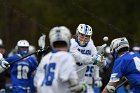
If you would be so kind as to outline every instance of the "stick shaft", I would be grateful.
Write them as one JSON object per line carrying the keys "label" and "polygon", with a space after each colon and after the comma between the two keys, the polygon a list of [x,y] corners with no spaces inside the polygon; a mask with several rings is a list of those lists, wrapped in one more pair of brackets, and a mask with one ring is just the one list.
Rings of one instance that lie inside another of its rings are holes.
{"label": "stick shaft", "polygon": [[47,51],[47,50],[49,47],[48,45],[47,48],[43,49],[40,49],[34,52],[22,57],[22,58],[17,59],[9,63],[12,64],[23,59],[35,54],[38,54],[36,53]]}

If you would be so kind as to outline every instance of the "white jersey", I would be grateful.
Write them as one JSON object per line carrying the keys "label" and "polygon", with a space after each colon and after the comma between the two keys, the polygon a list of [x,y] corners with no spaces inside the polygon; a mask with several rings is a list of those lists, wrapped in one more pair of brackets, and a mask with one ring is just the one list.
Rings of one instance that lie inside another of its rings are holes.
{"label": "white jersey", "polygon": [[[92,59],[91,58],[92,55],[96,55],[97,53],[97,51],[95,45],[94,45],[92,40],[90,40],[86,46],[82,47],[79,45],[75,39],[71,39],[71,41],[70,54],[71,52],[74,57],[77,63],[78,62],[81,64],[77,65],[77,71],[80,81],[80,82],[84,82],[90,85],[94,84],[93,83],[93,78],[95,78],[99,77],[99,67],[95,65],[89,64]],[[87,65],[82,65],[82,64],[86,64]]]}
{"label": "white jersey", "polygon": [[70,53],[62,51],[59,51],[55,52],[51,52],[43,57],[40,64],[39,64],[34,80],[34,84],[37,88],[37,92],[40,93],[71,93],[68,88],[70,85],[68,81],[72,79],[78,80],[78,77],[76,71],[75,64],[76,66],[75,61],[73,57]]}

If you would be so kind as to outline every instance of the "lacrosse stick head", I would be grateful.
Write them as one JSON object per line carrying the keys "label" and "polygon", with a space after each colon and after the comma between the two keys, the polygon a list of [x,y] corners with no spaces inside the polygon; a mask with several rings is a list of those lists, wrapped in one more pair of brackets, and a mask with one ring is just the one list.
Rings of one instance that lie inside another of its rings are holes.
{"label": "lacrosse stick head", "polygon": [[38,40],[38,46],[42,49],[46,48],[45,47],[45,43],[46,35],[44,34],[42,34]]}

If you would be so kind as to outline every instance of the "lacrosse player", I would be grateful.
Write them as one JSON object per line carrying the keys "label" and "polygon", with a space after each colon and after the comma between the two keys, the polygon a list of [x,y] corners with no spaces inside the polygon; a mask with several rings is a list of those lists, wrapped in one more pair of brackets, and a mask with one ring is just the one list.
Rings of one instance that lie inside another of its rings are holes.
{"label": "lacrosse player", "polygon": [[76,35],[75,37],[71,39],[71,43],[70,52],[74,57],[76,61],[77,65],[77,72],[80,79],[81,84],[82,83],[85,83],[89,85],[88,88],[88,89],[87,93],[93,93],[93,77],[94,79],[94,85],[98,86],[96,87],[101,87],[102,85],[101,78],[99,76],[99,67],[96,65],[92,65],[95,64],[100,63],[101,61],[101,57],[98,53],[94,44],[91,38],[92,36],[92,29],[89,25],[83,24],[79,24],[79,26],[78,26],[76,31]]}
{"label": "lacrosse player", "polygon": [[115,39],[111,42],[110,49],[114,59],[115,59],[114,65],[112,71],[112,72],[109,83],[107,84],[102,93],[110,93],[115,92],[115,91],[118,86],[116,85],[120,85],[123,81],[122,82],[122,77],[125,76],[128,80],[130,85],[131,93],[140,93],[140,54],[136,52],[130,52],[129,49],[129,44],[128,40],[124,37]]}
{"label": "lacrosse player", "polygon": [[38,67],[37,71],[35,75],[34,81],[34,85],[35,85],[37,89],[37,93],[82,93],[83,90],[83,93],[86,91],[86,85],[84,84],[82,85],[78,84],[78,76],[76,72],[75,63],[75,61],[73,57],[70,53],[68,53],[70,45],[70,42],[71,34],[68,28],[64,27],[65,26],[61,26],[59,27],[55,27],[51,29],[49,35],[50,45],[53,50],[44,56],[41,61]]}
{"label": "lacrosse player", "polygon": [[[12,83],[13,93],[34,93],[30,90],[32,75],[36,69],[38,65],[37,59],[33,56],[30,56],[14,63],[11,63],[10,68],[11,79]],[[17,54],[16,54],[12,56],[7,58],[6,61],[10,62],[9,63],[21,58],[25,56],[29,53],[29,42],[26,40],[19,40],[17,43]]]}

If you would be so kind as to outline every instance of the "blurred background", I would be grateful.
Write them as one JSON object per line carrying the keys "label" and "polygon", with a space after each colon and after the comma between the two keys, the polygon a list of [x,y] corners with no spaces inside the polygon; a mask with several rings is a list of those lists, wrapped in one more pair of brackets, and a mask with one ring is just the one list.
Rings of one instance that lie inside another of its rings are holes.
{"label": "blurred background", "polygon": [[103,42],[102,38],[105,36],[109,36],[109,43],[110,43],[112,39],[123,36],[127,37],[131,45],[135,44],[136,43],[140,43],[140,0],[0,0],[0,38],[2,38],[7,51],[8,50],[14,47],[15,47],[17,41],[21,39],[27,39],[30,43],[31,44],[37,46],[37,41],[41,34],[41,33],[45,33],[48,37],[48,33],[51,28],[55,26],[64,25],[68,27],[71,31],[74,35],[76,30],[78,24],[83,23],[91,25],[93,29],[93,39],[96,46],[102,44]]}

